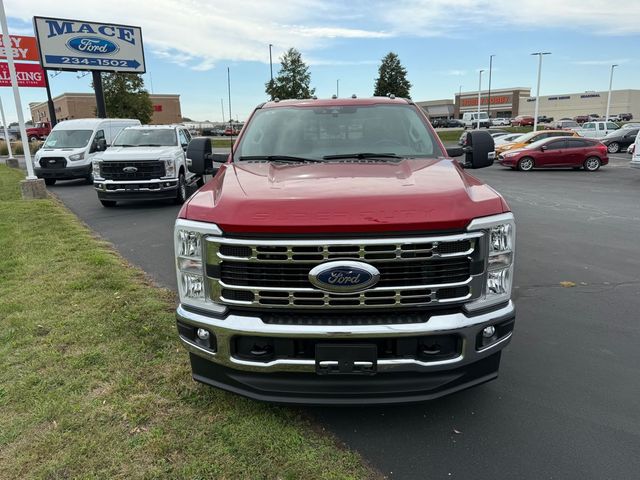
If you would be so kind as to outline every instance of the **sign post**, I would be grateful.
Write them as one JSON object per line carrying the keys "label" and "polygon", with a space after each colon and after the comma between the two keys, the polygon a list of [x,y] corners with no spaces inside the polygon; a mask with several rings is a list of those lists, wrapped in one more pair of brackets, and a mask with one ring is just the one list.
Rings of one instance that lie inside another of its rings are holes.
{"label": "sign post", "polygon": [[14,159],[10,143],[10,139],[8,130],[3,106],[1,98],[0,99],[0,111],[3,127],[4,129],[5,141],[7,145],[8,153],[8,163],[12,163]]}
{"label": "sign post", "polygon": [[[39,179],[35,176],[30,152],[30,148],[26,131],[22,107],[13,55],[7,55],[7,61],[13,90],[21,137],[24,148],[24,154],[27,171],[27,175],[26,180],[21,183],[22,194],[23,198],[46,198],[46,190],[44,186],[44,180]],[[3,39],[3,44],[6,46],[11,45],[4,5],[4,0],[0,0],[0,25],[2,29]]]}

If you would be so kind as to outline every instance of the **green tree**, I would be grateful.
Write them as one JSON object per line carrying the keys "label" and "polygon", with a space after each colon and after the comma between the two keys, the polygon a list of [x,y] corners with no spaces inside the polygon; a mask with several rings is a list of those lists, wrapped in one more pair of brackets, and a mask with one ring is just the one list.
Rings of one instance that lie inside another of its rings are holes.
{"label": "green tree", "polygon": [[397,97],[410,98],[410,92],[411,84],[406,77],[407,71],[402,65],[397,54],[390,52],[382,59],[379,69],[379,75],[375,83],[374,96],[385,96],[392,94]]}
{"label": "green tree", "polygon": [[104,96],[107,116],[111,118],[129,118],[138,119],[143,124],[149,124],[153,113],[153,106],[148,92],[144,87],[144,82],[142,76],[138,74],[128,73],[102,73],[102,79]]}
{"label": "green tree", "polygon": [[271,80],[265,84],[265,92],[273,99],[303,99],[312,97],[315,92],[315,88],[310,88],[310,75],[308,67],[302,59],[301,53],[294,48],[290,48],[281,58],[281,68],[274,80]]}

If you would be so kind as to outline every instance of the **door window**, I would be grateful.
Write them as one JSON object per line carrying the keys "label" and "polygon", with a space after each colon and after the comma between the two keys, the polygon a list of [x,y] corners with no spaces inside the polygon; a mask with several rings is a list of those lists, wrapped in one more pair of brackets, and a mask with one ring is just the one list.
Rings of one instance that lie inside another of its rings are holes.
{"label": "door window", "polygon": [[105,141],[105,137],[104,130],[98,130],[96,133],[90,149],[90,153],[95,153],[97,150],[97,145],[102,142],[100,141]]}
{"label": "door window", "polygon": [[598,129],[601,130],[605,130],[605,125],[604,123],[600,123],[599,125],[598,123]]}
{"label": "door window", "polygon": [[587,142],[577,139],[568,139],[570,140],[566,140],[567,145],[566,148],[583,148],[587,146]]}
{"label": "door window", "polygon": [[178,133],[179,140],[182,147],[186,147],[188,145],[189,141],[186,135],[184,130],[179,130]]}
{"label": "door window", "polygon": [[560,140],[556,141],[550,142],[546,144],[547,150],[558,150],[564,148],[565,148],[566,143],[567,142],[563,140]]}
{"label": "door window", "polygon": [[618,129],[619,128],[616,124],[612,122],[608,122],[606,125],[607,129],[614,130]]}
{"label": "door window", "polygon": [[585,123],[582,128],[585,129],[595,129],[595,124],[593,123]]}

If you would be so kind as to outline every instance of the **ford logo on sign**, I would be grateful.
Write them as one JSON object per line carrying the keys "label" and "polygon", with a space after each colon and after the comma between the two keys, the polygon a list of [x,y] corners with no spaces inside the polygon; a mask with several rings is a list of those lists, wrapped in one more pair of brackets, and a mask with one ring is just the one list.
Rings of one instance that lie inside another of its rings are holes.
{"label": "ford logo on sign", "polygon": [[334,261],[321,264],[313,268],[309,273],[309,281],[316,287],[327,292],[338,293],[352,293],[361,291],[373,286],[379,281],[380,273],[376,268],[366,263],[354,261]]}
{"label": "ford logo on sign", "polygon": [[97,37],[80,36],[70,39],[67,43],[67,47],[78,52],[88,54],[109,55],[115,53],[119,50],[119,46],[111,41]]}

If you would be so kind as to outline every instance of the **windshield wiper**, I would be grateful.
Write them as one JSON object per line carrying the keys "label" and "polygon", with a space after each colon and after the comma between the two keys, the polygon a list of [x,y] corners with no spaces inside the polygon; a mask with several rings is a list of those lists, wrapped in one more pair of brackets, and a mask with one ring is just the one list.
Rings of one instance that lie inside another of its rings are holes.
{"label": "windshield wiper", "polygon": [[313,163],[320,163],[323,161],[318,159],[283,155],[254,155],[250,156],[243,156],[239,157],[239,160],[244,161],[259,160],[276,161],[294,163],[310,162]]}
{"label": "windshield wiper", "polygon": [[376,153],[362,152],[360,153],[350,153],[346,154],[326,155],[322,158],[326,160],[337,159],[347,159],[351,158],[362,159],[387,158],[401,159],[406,157],[401,156],[393,153]]}
{"label": "windshield wiper", "polygon": [[139,144],[135,146],[142,147],[152,147],[167,146],[171,146],[171,145],[153,144]]}

